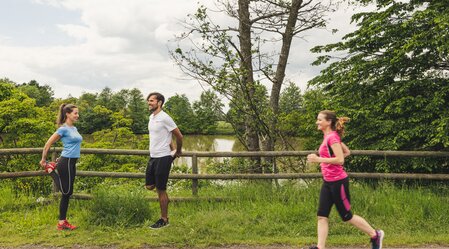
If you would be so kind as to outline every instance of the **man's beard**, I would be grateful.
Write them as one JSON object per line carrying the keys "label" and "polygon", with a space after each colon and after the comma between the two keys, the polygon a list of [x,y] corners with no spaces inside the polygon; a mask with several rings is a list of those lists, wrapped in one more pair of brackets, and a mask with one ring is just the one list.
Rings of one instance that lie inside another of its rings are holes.
{"label": "man's beard", "polygon": [[158,107],[153,108],[152,106],[149,111],[151,112],[149,113],[152,113],[158,109]]}

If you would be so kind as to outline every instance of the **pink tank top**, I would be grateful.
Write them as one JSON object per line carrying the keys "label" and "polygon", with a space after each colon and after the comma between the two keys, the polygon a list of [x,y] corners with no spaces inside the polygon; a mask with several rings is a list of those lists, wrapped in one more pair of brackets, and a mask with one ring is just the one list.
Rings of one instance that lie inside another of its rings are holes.
{"label": "pink tank top", "polygon": [[[325,181],[330,182],[341,180],[348,176],[343,167],[343,165],[324,163],[320,163],[321,169],[322,174]],[[337,143],[341,143],[340,137],[336,131],[333,131],[326,135],[325,135],[322,143],[319,148],[319,153],[320,157],[327,158],[335,157],[335,155],[331,155],[329,149],[333,144]]]}

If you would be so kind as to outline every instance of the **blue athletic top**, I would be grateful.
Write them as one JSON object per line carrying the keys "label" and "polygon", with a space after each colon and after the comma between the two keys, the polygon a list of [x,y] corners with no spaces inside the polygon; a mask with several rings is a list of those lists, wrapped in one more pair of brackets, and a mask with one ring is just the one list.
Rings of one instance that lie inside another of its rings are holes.
{"label": "blue athletic top", "polygon": [[78,132],[76,127],[63,125],[63,126],[59,127],[56,132],[62,138],[60,138],[63,144],[63,150],[61,154],[62,157],[73,158],[79,158],[80,156],[80,151],[81,147],[82,137]]}

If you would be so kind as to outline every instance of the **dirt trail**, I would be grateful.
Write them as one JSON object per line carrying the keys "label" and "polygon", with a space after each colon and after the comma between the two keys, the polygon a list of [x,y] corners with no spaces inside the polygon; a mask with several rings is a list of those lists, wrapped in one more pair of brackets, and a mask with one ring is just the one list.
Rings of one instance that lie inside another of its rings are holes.
{"label": "dirt trail", "polygon": [[[218,247],[186,247],[181,249],[302,249],[299,247],[278,245],[268,246],[253,246],[237,245],[232,246]],[[13,247],[0,247],[0,249],[65,249],[69,248],[78,249],[120,249],[120,247],[112,246],[104,246],[98,247],[100,246],[88,247],[84,246],[62,247],[57,247],[37,245],[25,245],[27,246]],[[388,247],[384,246],[384,249],[392,248],[393,249],[449,249],[449,245],[445,247],[437,245],[429,245],[425,247]],[[179,249],[176,247],[156,247],[144,246],[138,248],[142,249]],[[329,249],[369,249],[368,245],[365,247],[336,247],[326,248]]]}

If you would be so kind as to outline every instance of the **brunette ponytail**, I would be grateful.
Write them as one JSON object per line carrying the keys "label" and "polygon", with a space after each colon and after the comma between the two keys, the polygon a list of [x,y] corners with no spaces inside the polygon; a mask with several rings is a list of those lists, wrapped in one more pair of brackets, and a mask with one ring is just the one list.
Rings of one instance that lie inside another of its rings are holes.
{"label": "brunette ponytail", "polygon": [[77,108],[78,107],[72,104],[66,104],[64,103],[60,106],[57,118],[57,125],[60,126],[64,124],[66,120],[67,116],[65,116],[73,111],[73,109]]}

